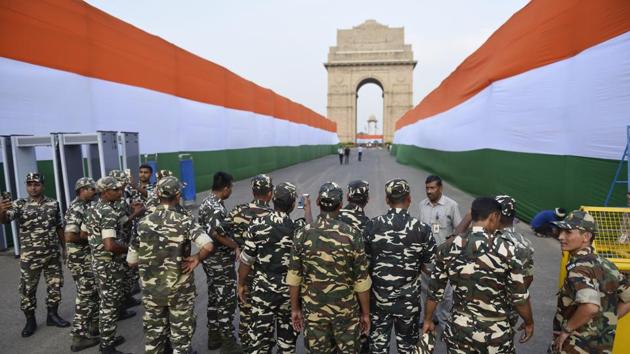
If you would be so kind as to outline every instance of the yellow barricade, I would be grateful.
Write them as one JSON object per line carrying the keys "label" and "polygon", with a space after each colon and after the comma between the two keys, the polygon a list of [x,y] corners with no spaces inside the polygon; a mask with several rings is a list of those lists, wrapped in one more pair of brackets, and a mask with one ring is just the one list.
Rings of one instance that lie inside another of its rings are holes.
{"label": "yellow barricade", "polygon": [[[599,207],[587,206],[582,206],[581,210],[585,211],[592,215],[596,222],[597,226],[597,234],[593,244],[596,252],[604,256],[615,264],[619,270],[623,272],[627,277],[630,277],[630,208]],[[613,354],[621,354],[628,353],[628,348],[630,348],[630,315],[628,315],[618,322],[617,330],[613,350]],[[568,260],[568,252],[563,252],[560,270],[559,288],[561,287],[566,275],[566,264]]]}

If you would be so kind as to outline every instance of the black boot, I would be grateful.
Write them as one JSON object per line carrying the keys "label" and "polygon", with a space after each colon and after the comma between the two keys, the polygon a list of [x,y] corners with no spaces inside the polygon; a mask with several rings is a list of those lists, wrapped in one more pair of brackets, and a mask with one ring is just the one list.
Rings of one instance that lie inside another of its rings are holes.
{"label": "black boot", "polygon": [[36,331],[37,327],[37,325],[34,311],[25,311],[26,321],[26,323],[21,333],[22,338],[23,337],[29,337]]}
{"label": "black boot", "polygon": [[99,338],[91,338],[80,336],[73,336],[72,340],[71,349],[72,352],[76,352],[95,346],[99,344],[100,340]]}
{"label": "black boot", "polygon": [[119,314],[118,321],[120,321],[125,320],[134,317],[136,314],[136,312],[134,311],[124,309],[120,311],[119,310]]}
{"label": "black boot", "polygon": [[59,316],[57,312],[58,310],[58,305],[48,306],[47,322],[47,326],[54,326],[63,328],[65,327],[69,327],[70,323],[66,321]]}
{"label": "black boot", "polygon": [[142,301],[137,299],[132,296],[128,296],[123,302],[122,307],[124,309],[128,309],[133,307],[138,306],[142,304]]}

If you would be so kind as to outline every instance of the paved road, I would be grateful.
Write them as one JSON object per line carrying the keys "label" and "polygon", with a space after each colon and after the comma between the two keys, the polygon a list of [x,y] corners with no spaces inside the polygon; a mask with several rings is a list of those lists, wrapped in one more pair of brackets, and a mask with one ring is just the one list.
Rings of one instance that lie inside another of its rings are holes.
{"label": "paved road", "polygon": [[[360,178],[369,181],[371,199],[366,209],[367,214],[372,217],[384,213],[387,208],[384,197],[384,182],[395,177],[405,178],[411,183],[413,204],[410,211],[416,216],[418,212],[418,202],[424,198],[424,180],[428,174],[421,170],[399,164],[383,150],[365,150],[362,163],[357,162],[354,153],[350,165],[339,166],[337,155],[333,155],[293,166],[271,173],[275,183],[289,181],[296,184],[300,193],[308,193],[315,197],[320,185],[326,181],[333,180],[345,187],[349,181]],[[19,337],[24,321],[23,316],[18,307],[17,289],[18,285],[19,265],[10,252],[0,253],[0,319],[2,326],[0,333],[0,353],[68,353],[71,340],[69,330],[45,326],[45,304],[43,279],[38,290],[39,305],[37,310],[38,330],[31,338],[26,339]],[[559,247],[556,241],[538,238],[533,235],[526,224],[522,223],[517,226],[534,244],[536,251],[535,257],[536,267],[535,279],[531,289],[536,325],[535,337],[527,344],[518,346],[518,353],[544,353],[551,337],[551,323],[554,310],[560,255]],[[207,299],[205,287],[205,275],[200,267],[195,276],[199,296],[196,303],[197,329],[193,340],[195,348],[201,353],[208,352],[205,345],[207,339],[205,306]],[[128,352],[143,353],[141,315],[119,323],[118,332],[127,338],[127,342],[118,348]],[[69,272],[65,270],[66,284],[63,289],[63,301],[60,307],[60,314],[69,321],[72,317],[75,289]],[[233,195],[225,204],[229,207],[250,200],[249,181],[240,181],[235,184]],[[447,184],[444,192],[459,202],[462,214],[469,207],[473,197]],[[435,353],[445,353],[444,346],[440,345]],[[97,349],[93,348],[83,353],[98,353]],[[141,313],[143,308],[137,307],[137,311]],[[297,352],[304,352],[301,346]],[[296,210],[295,217],[300,216]]]}

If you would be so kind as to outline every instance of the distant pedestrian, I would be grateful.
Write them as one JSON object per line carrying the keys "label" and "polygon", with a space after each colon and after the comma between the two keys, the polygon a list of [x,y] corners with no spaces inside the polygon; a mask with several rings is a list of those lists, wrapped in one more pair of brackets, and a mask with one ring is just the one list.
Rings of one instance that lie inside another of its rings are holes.
{"label": "distant pedestrian", "polygon": [[345,164],[349,164],[350,151],[350,147],[348,146],[346,146],[344,150],[345,160]]}
{"label": "distant pedestrian", "polygon": [[533,231],[540,237],[552,237],[557,238],[560,232],[557,226],[554,225],[553,222],[560,221],[564,219],[566,215],[565,209],[561,208],[556,208],[552,210],[544,210],[535,215],[530,224]]}
{"label": "distant pedestrian", "polygon": [[337,151],[339,159],[340,165],[344,164],[343,163],[344,153],[344,149],[341,147],[339,147]]}
{"label": "distant pedestrian", "polygon": [[358,148],[358,160],[359,162],[362,161],[363,148],[364,147],[360,146]]}

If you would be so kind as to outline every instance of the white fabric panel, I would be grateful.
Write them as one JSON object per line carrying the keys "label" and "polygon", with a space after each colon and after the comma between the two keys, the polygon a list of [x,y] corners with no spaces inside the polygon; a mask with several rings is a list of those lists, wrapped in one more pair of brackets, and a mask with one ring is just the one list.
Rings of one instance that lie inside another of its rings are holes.
{"label": "white fabric panel", "polygon": [[577,156],[608,159],[619,159],[626,144],[626,126],[630,124],[630,31],[584,51],[573,57],[508,78],[495,82],[472,98],[449,110],[402,128],[395,133],[394,143],[446,151],[465,151],[481,149],[492,149],[519,152]]}
{"label": "white fabric panel", "polygon": [[47,135],[51,132],[90,132],[98,130],[134,131],[140,132],[140,143],[141,153],[192,151],[204,151],[279,146],[324,145],[336,144],[338,140],[336,133],[259,114],[212,105],[182,98],[146,89],[88,77],[0,57],[0,135],[15,134]]}

